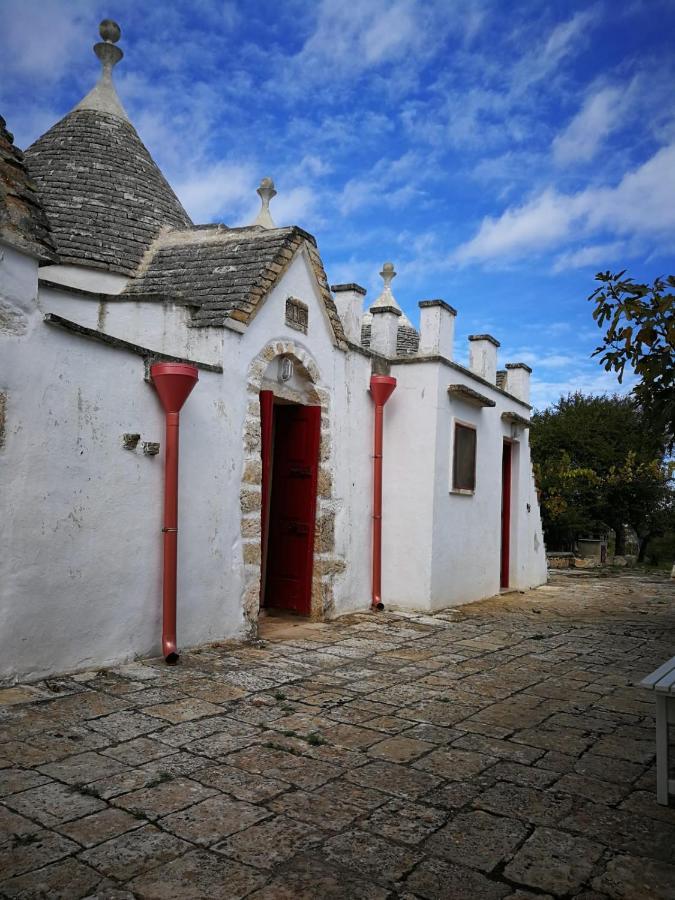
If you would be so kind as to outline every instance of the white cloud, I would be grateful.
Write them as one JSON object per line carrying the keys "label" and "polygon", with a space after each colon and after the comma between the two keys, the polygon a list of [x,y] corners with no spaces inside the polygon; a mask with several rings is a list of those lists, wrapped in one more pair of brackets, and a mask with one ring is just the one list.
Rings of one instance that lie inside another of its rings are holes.
{"label": "white cloud", "polygon": [[569,19],[554,26],[543,45],[537,45],[524,55],[513,70],[512,89],[517,93],[521,93],[531,85],[546,78],[559,67],[564,58],[575,52],[593,24],[599,17],[599,5],[594,5],[587,9],[576,13]]}
{"label": "white cloud", "polygon": [[320,212],[318,208],[318,196],[311,188],[304,186],[297,186],[285,190],[281,189],[278,196],[274,199],[271,211],[273,219],[278,226],[293,225],[298,224],[311,232],[320,222]]}
{"label": "white cloud", "polygon": [[413,199],[422,197],[425,193],[419,186],[420,177],[429,171],[428,160],[412,150],[395,159],[381,158],[367,171],[347,181],[337,199],[337,206],[342,215],[346,216],[357,210],[370,206],[392,209],[399,208]]}
{"label": "white cloud", "polygon": [[561,397],[578,391],[585,394],[601,395],[606,394],[629,394],[637,379],[627,375],[624,379],[623,384],[619,384],[614,374],[601,371],[599,364],[595,372],[588,363],[584,369],[582,360],[580,365],[570,365],[567,378],[545,380],[538,377],[536,368],[533,372],[531,390],[531,402],[535,409],[543,409],[557,402]]}
{"label": "white cloud", "polygon": [[173,185],[176,193],[193,220],[198,223],[206,223],[217,219],[229,222],[236,218],[250,205],[255,195],[256,176],[252,164],[231,163],[220,161],[200,168]]}
{"label": "white cloud", "polygon": [[521,207],[509,208],[499,218],[485,217],[476,236],[458,248],[453,255],[455,260],[460,263],[476,260],[486,260],[508,257],[515,257],[556,244],[567,236],[572,218],[571,198],[558,194],[554,189],[548,189]]}
{"label": "white cloud", "polygon": [[567,165],[571,163],[586,162],[594,158],[608,135],[621,124],[621,117],[625,107],[627,95],[626,91],[617,87],[605,87],[587,97],[580,110],[574,117],[565,130],[554,139],[552,146],[554,162],[559,165]]}
{"label": "white cloud", "polygon": [[590,187],[573,194],[563,194],[549,187],[522,206],[509,208],[497,218],[486,216],[475,236],[454,251],[453,258],[456,263],[515,259],[544,250],[558,247],[577,237],[602,232],[618,235],[639,236],[660,239],[675,232],[675,204],[671,201],[675,194],[675,143],[662,148],[641,166],[625,174],[616,187]]}
{"label": "white cloud", "polygon": [[602,267],[621,258],[622,254],[626,252],[626,243],[622,240],[585,246],[559,255],[555,260],[553,266],[553,272],[560,272],[588,266],[598,266]]}
{"label": "white cloud", "polygon": [[[5,66],[21,77],[43,77],[55,82],[71,69],[73,58],[78,59],[82,54],[83,48],[92,43],[91,38],[97,38],[96,30],[92,35],[91,4],[83,0],[73,0],[67,5],[59,0],[42,0],[38,3],[25,0],[4,0],[2,7],[3,28],[4,32],[3,43],[7,55],[3,61]],[[30,23],[26,18],[30,11]]]}

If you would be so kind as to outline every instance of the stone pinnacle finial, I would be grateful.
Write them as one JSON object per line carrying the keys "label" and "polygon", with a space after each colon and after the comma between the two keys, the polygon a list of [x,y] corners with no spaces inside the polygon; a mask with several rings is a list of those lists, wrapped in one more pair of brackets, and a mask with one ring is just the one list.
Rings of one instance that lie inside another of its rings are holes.
{"label": "stone pinnacle finial", "polygon": [[253,224],[266,228],[275,228],[276,226],[271,216],[269,208],[270,202],[277,193],[272,178],[266,177],[261,180],[260,186],[256,190],[261,199],[261,208]]}
{"label": "stone pinnacle finial", "polygon": [[121,30],[119,24],[110,19],[103,19],[99,26],[99,34],[104,41],[112,43],[117,43],[121,36]]}
{"label": "stone pinnacle finial", "polygon": [[[383,289],[370,308],[392,307],[401,311],[400,323],[407,327],[412,327],[410,321],[402,310],[391,289],[391,283],[397,274],[393,262],[385,262],[380,273],[379,273],[383,280]],[[370,315],[367,312],[366,316]]]}
{"label": "stone pinnacle finial", "polygon": [[398,303],[394,297],[391,288],[391,284],[396,274],[393,262],[385,262],[380,273],[384,283],[383,288],[380,294],[374,302],[373,306],[382,307],[390,306],[394,307],[398,307]]}
{"label": "stone pinnacle finial", "polygon": [[99,26],[99,33],[103,41],[94,45],[94,51],[102,65],[104,75],[111,72],[113,67],[123,58],[123,51],[115,45],[119,40],[121,36],[121,30],[118,24],[110,19],[103,19]]}
{"label": "stone pinnacle finial", "polygon": [[379,273],[384,282],[384,287],[383,291],[387,291],[391,294],[391,283],[394,277],[397,277],[393,262],[384,262],[382,271]]}
{"label": "stone pinnacle finial", "polygon": [[117,116],[128,121],[128,117],[121,104],[112,81],[112,69],[123,57],[123,51],[115,45],[121,36],[121,30],[118,24],[110,19],[104,19],[99,26],[99,33],[102,40],[94,45],[93,49],[102,66],[102,70],[98,82],[84,99],[74,109],[84,109],[95,110]]}

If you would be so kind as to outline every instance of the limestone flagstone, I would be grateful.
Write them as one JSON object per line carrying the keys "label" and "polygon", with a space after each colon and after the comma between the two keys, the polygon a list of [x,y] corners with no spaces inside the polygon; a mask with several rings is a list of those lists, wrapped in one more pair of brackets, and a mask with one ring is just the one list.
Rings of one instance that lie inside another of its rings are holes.
{"label": "limestone flagstone", "polygon": [[[357,615],[322,628],[323,641],[290,648],[277,638],[261,647],[193,650],[177,672],[152,663],[124,668],[124,676],[84,672],[81,692],[54,700],[35,697],[5,708],[12,729],[0,739],[0,896],[101,900],[238,897],[260,900],[386,900],[394,895],[404,900],[534,900],[662,900],[672,895],[675,810],[656,804],[652,709],[633,701],[636,658],[650,672],[675,638],[672,605],[661,605],[647,618],[637,616],[655,594],[673,598],[671,582],[641,584],[638,576],[625,574],[610,583],[600,578],[591,603],[586,592],[588,578],[554,575],[555,594],[533,625],[533,609],[541,607],[540,593],[484,600],[410,634],[411,617]],[[422,643],[422,656],[457,676],[429,684],[429,667],[411,666],[409,654],[391,655],[391,641],[372,637],[385,626],[390,639],[400,623],[410,648]],[[258,689],[213,703],[224,669],[232,665]],[[155,706],[171,709],[170,719],[128,705],[127,699],[151,690]],[[351,690],[387,672],[397,681],[405,669],[404,686]],[[353,650],[361,627],[366,637],[357,657],[326,656],[323,646]],[[283,649],[299,653],[302,664],[288,682]],[[476,678],[496,673],[509,692],[488,690]],[[139,688],[117,694],[122,677]],[[472,659],[454,659],[458,640]],[[336,659],[342,676],[331,681]],[[261,667],[274,676],[256,680]]]}

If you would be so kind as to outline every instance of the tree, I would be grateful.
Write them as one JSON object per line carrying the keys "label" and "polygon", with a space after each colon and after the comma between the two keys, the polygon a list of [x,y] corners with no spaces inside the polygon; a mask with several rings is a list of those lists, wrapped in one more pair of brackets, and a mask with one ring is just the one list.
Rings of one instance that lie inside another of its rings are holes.
{"label": "tree", "polygon": [[624,524],[632,525],[645,547],[651,537],[663,528],[672,508],[672,471],[665,457],[666,443],[662,429],[654,424],[634,398],[617,396],[588,396],[576,393],[561,398],[552,408],[533,414],[530,438],[537,482],[541,494],[542,516],[548,546],[556,549],[571,548],[578,535],[600,532],[612,528],[617,535],[616,554],[624,553]]}
{"label": "tree", "polygon": [[666,432],[669,449],[675,445],[675,295],[667,289],[675,289],[675,276],[659,277],[651,285],[634,283],[630,277],[624,278],[625,270],[615,274],[609,272],[599,273],[594,277],[601,285],[587,298],[595,303],[593,317],[601,328],[606,327],[602,343],[594,352],[607,371],[615,371],[621,384],[627,365],[633,368],[640,380],[633,392],[647,415]]}

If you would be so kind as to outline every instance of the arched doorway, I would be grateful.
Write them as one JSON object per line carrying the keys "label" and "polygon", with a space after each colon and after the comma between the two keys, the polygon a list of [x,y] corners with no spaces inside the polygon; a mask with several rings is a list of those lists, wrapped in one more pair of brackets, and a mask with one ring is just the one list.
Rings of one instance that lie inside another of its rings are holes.
{"label": "arched doorway", "polygon": [[[244,461],[240,496],[242,549],[244,571],[243,610],[252,632],[256,634],[261,596],[266,599],[266,577],[268,571],[264,525],[269,538],[271,522],[270,517],[274,476],[263,488],[264,454],[263,420],[266,415],[262,407],[271,401],[272,419],[267,412],[266,422],[274,424],[274,408],[315,408],[314,421],[307,429],[318,445],[315,469],[315,485],[307,485],[308,492],[314,496],[314,514],[310,508],[312,502],[305,497],[304,524],[312,531],[313,544],[309,567],[304,570],[305,585],[310,584],[308,609],[304,600],[304,613],[315,619],[330,617],[333,609],[333,583],[345,568],[344,561],[337,556],[335,545],[336,502],[333,497],[332,450],[330,427],[330,394],[321,386],[319,369],[307,352],[291,341],[274,341],[267,345],[252,362],[248,374],[248,405],[244,428]],[[291,431],[287,441],[298,443],[297,426],[305,413],[282,412],[277,414]],[[298,466],[288,448],[280,454],[281,465]],[[281,366],[289,367],[290,362],[292,375],[281,378]],[[274,444],[264,449],[272,453],[267,464],[274,466]],[[303,535],[306,551],[311,542],[308,534]],[[279,501],[282,511],[285,502],[283,496]],[[288,423],[295,417],[295,424]]]}

